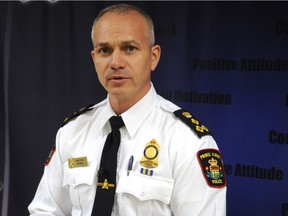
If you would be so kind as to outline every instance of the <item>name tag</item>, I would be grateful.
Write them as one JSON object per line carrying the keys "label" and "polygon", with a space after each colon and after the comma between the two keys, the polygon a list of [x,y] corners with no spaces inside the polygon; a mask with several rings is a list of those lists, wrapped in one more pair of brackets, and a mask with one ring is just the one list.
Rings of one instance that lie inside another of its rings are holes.
{"label": "name tag", "polygon": [[88,166],[87,157],[80,157],[78,158],[72,158],[68,159],[69,168],[73,169],[72,168],[82,167],[86,167]]}

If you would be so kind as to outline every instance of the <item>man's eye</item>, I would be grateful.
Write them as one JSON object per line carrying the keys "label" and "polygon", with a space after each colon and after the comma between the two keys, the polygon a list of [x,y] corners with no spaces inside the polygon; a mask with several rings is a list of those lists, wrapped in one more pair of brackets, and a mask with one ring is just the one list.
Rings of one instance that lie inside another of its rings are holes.
{"label": "man's eye", "polygon": [[98,53],[103,54],[109,54],[110,53],[110,49],[107,47],[102,47],[104,48],[100,48],[98,51]]}
{"label": "man's eye", "polygon": [[133,52],[134,52],[138,49],[136,47],[129,45],[125,47],[125,51],[130,53]]}

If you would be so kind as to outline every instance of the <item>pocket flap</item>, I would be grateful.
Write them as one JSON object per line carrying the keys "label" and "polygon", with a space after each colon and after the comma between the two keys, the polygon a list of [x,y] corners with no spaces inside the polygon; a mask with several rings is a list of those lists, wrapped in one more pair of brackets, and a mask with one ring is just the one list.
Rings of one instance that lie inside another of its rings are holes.
{"label": "pocket flap", "polygon": [[127,172],[123,171],[120,176],[119,181],[117,187],[116,193],[128,193],[133,195],[142,201],[154,199],[159,200],[169,205],[174,185],[174,181],[175,180],[166,178],[158,177],[152,176],[154,177],[143,175],[139,173],[131,171],[128,177]]}
{"label": "pocket flap", "polygon": [[68,185],[74,188],[81,184],[93,185],[93,182],[96,170],[96,165],[93,165],[89,164],[89,165],[85,167],[70,168],[68,167],[68,163],[67,161],[64,165],[63,183],[63,187],[64,186]]}

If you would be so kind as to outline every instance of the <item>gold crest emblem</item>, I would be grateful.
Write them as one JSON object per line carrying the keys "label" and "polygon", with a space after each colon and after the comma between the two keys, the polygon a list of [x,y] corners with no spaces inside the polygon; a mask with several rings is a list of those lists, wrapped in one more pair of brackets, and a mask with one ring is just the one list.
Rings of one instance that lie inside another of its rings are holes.
{"label": "gold crest emblem", "polygon": [[141,161],[140,160],[141,165],[147,168],[156,168],[159,164],[158,159],[159,153],[159,149],[160,151],[159,144],[155,141],[157,140],[153,139],[148,143],[146,144]]}

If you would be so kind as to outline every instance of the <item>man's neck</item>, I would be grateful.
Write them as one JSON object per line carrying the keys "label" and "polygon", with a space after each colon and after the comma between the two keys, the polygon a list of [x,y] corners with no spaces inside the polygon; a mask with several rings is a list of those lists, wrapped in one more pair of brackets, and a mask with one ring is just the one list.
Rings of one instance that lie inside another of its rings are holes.
{"label": "man's neck", "polygon": [[142,93],[137,94],[137,96],[131,97],[126,97],[120,96],[122,97],[118,97],[111,95],[109,95],[109,100],[112,108],[117,115],[120,115],[129,109],[136,104],[148,93],[151,88],[151,84],[146,90],[141,92]]}

